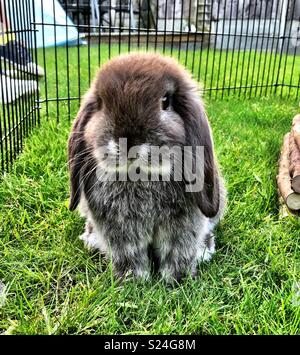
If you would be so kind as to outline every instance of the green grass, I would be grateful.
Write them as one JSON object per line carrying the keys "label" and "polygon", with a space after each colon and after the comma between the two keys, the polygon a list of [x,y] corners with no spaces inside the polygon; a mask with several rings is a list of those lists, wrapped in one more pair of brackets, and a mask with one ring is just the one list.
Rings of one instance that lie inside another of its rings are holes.
{"label": "green grass", "polygon": [[[281,58],[279,54],[249,51],[224,51],[210,49],[181,51],[165,48],[165,55],[171,54],[187,67],[200,82],[205,84],[206,88],[235,87],[243,87],[240,91],[236,90],[231,92],[244,96],[251,97],[272,94],[276,91],[285,96],[290,95],[294,98],[300,92],[295,88],[291,90],[284,88],[264,87],[275,83],[299,86],[300,68],[300,56],[287,55],[283,54]],[[80,97],[89,86],[89,82],[93,77],[97,68],[109,58],[119,54],[128,52],[128,46],[123,44],[120,48],[112,43],[110,53],[107,45],[103,44],[100,47],[96,46],[72,48],[67,49],[63,47],[57,48],[56,52],[54,48],[48,49],[45,54],[46,64],[48,97]],[[228,89],[223,92],[214,90],[211,96],[216,97],[229,95]],[[44,54],[41,49],[38,54],[40,63],[44,62]],[[256,86],[263,86],[258,88],[243,88],[247,86]],[[70,79],[70,86],[66,85],[68,75]],[[138,50],[147,50],[144,46]],[[55,77],[57,67],[58,77]],[[138,48],[133,46],[132,51]],[[163,53],[163,48],[158,50]],[[42,97],[45,91],[42,89]],[[154,50],[150,46],[149,50]]]}
{"label": "green grass", "polygon": [[[171,290],[156,278],[146,283],[130,281],[120,284],[112,277],[111,268],[98,254],[88,252],[78,238],[83,229],[84,222],[77,214],[68,211],[68,179],[66,163],[66,143],[70,127],[67,102],[60,105],[59,123],[56,123],[56,104],[49,104],[50,119],[46,120],[42,110],[42,124],[26,142],[23,152],[16,162],[12,172],[4,176],[0,184],[0,278],[6,286],[5,294],[0,297],[0,332],[7,334],[92,334],[300,334],[300,314],[299,297],[294,286],[300,279],[299,221],[291,217],[279,219],[276,181],[277,161],[283,135],[290,128],[292,116],[297,113],[297,101],[273,97],[243,100],[233,97],[222,101],[206,98],[206,105],[214,134],[216,149],[229,192],[229,201],[227,214],[217,230],[217,252],[212,262],[202,265],[197,280],[187,279],[178,287]],[[51,74],[54,67],[51,49],[47,64],[49,93],[55,95],[55,82]],[[73,79],[77,71],[75,64],[76,53],[72,52],[70,71],[72,81],[72,89],[76,95],[77,86]],[[60,98],[67,93],[65,82],[61,81],[59,88]],[[76,114],[77,102],[71,102],[71,115]],[[64,55],[60,52],[60,66],[64,61]],[[61,69],[60,81],[66,73]],[[87,86],[86,77],[81,84]]]}

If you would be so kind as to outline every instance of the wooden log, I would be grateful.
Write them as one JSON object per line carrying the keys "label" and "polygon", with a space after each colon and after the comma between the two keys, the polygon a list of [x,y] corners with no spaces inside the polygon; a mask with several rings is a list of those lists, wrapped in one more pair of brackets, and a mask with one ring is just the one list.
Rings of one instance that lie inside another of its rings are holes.
{"label": "wooden log", "polygon": [[300,213],[300,211],[297,211],[289,209],[286,204],[283,198],[280,194],[279,190],[278,189],[279,207],[279,219],[283,219],[290,216],[294,216],[299,217]]}
{"label": "wooden log", "polygon": [[295,141],[293,129],[289,137],[289,152],[290,162],[289,171],[292,181],[291,179],[291,184],[292,188],[295,192],[300,193],[300,151],[298,146]]}
{"label": "wooden log", "polygon": [[284,137],[283,144],[280,156],[279,165],[279,172],[277,176],[277,183],[280,193],[289,209],[294,210],[300,210],[300,195],[292,190],[291,185],[291,180],[289,170],[289,143],[290,133],[287,133]]}
{"label": "wooden log", "polygon": [[300,113],[293,118],[292,127],[292,132],[297,145],[298,145],[298,148],[300,148]]}

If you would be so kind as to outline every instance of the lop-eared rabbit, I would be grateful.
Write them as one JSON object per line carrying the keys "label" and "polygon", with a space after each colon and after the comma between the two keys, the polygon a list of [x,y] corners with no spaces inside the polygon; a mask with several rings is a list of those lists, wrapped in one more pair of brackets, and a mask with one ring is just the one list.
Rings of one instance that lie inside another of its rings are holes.
{"label": "lop-eared rabbit", "polygon": [[[70,200],[70,210],[75,210],[78,206],[81,213],[86,219],[85,231],[81,238],[89,248],[97,248],[112,261],[115,274],[121,277],[131,274],[137,277],[148,278],[154,267],[166,281],[178,280],[186,274],[196,275],[198,262],[210,260],[215,251],[215,244],[213,230],[223,214],[226,200],[226,192],[215,157],[211,129],[196,84],[186,70],[174,60],[157,54],[148,54],[136,53],[116,57],[102,66],[84,99],[72,129],[68,144],[71,195]],[[183,154],[179,155],[165,167],[161,161],[155,166],[151,164],[152,147],[166,147],[171,149],[175,146],[181,148],[182,153],[187,146],[193,149],[189,155],[192,167],[196,172],[197,154],[203,154],[202,169],[199,174],[202,178],[201,190],[191,189],[192,183],[182,173],[182,179],[175,177],[175,166],[183,167]],[[122,163],[120,142],[126,142],[125,154],[129,152],[130,148],[137,148],[138,154]],[[148,179],[128,179],[130,169],[135,169],[135,176],[143,170]],[[153,171],[158,179],[148,178]],[[169,179],[163,178],[166,169],[169,174]],[[202,146],[202,150],[195,149]]]}

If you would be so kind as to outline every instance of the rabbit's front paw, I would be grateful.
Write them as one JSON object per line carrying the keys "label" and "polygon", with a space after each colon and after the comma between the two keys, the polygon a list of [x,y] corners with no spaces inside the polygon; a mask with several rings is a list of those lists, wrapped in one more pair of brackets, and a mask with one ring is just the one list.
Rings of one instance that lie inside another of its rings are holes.
{"label": "rabbit's front paw", "polygon": [[106,247],[103,236],[102,236],[98,233],[97,232],[89,222],[87,222],[85,228],[85,232],[78,238],[81,239],[84,243],[85,247],[90,250],[94,250],[97,249],[101,252],[105,252],[106,251]]}
{"label": "rabbit's front paw", "polygon": [[203,245],[200,246],[197,253],[197,258],[198,262],[208,261],[211,259],[215,252],[215,238],[213,234],[212,233],[208,233],[205,238]]}

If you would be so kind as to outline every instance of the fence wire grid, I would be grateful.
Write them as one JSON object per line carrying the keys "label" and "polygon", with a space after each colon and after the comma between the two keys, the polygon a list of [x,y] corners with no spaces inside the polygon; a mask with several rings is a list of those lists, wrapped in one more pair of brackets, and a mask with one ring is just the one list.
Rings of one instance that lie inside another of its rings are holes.
{"label": "fence wire grid", "polygon": [[[1,117],[0,121],[1,149],[1,165],[2,173],[8,171],[13,161],[21,149],[25,138],[35,125],[39,124],[40,118],[49,117],[58,120],[71,119],[75,116],[82,96],[89,86],[98,67],[115,55],[138,50],[145,51],[155,51],[177,58],[192,74],[200,84],[206,96],[217,98],[239,97],[243,99],[250,97],[273,96],[284,97],[294,100],[299,99],[300,89],[300,0],[111,0],[0,0],[2,23],[4,17],[10,25],[9,29],[2,29],[2,38],[10,37],[26,46],[31,55],[32,62],[43,69],[43,78],[39,79],[38,69],[35,73],[21,70],[10,62],[1,60]],[[14,93],[15,87],[25,86],[19,96]],[[22,62],[22,53],[15,51],[20,57],[18,62]]]}

